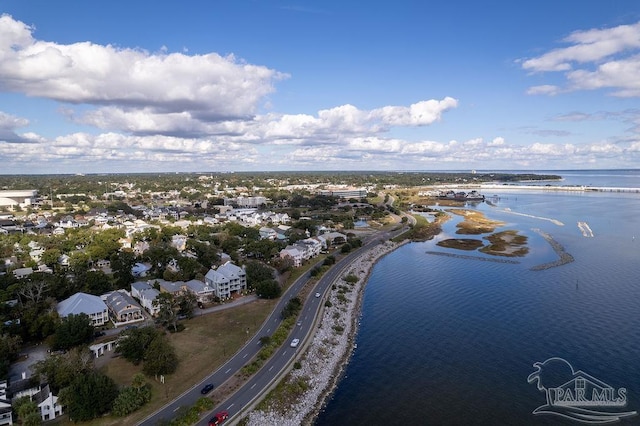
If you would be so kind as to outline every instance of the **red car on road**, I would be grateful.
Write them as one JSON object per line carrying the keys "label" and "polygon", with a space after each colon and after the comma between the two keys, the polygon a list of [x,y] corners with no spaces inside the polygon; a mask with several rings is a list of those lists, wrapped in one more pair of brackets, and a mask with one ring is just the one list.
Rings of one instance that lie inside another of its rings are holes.
{"label": "red car on road", "polygon": [[222,412],[218,412],[215,416],[210,419],[208,425],[211,426],[215,426],[219,425],[225,420],[229,417],[228,412],[226,411],[220,411]]}

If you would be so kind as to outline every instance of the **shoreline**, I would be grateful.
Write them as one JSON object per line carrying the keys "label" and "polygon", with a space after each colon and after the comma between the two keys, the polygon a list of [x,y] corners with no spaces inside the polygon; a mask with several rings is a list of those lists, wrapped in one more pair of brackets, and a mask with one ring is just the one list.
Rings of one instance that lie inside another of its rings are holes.
{"label": "shoreline", "polygon": [[[253,410],[246,417],[248,425],[276,424],[281,425],[311,425],[334,392],[351,358],[354,348],[354,339],[357,334],[364,290],[372,269],[379,259],[410,241],[406,240],[400,243],[387,241],[367,251],[354,260],[332,284],[332,289],[327,299],[332,306],[325,306],[315,332],[302,355],[296,360],[301,364],[299,369],[293,368],[282,381],[291,383],[300,380],[306,381],[309,385],[307,390],[299,396],[297,402],[285,407],[270,406],[268,410]],[[359,279],[351,285],[342,279],[349,275],[354,275]]]}

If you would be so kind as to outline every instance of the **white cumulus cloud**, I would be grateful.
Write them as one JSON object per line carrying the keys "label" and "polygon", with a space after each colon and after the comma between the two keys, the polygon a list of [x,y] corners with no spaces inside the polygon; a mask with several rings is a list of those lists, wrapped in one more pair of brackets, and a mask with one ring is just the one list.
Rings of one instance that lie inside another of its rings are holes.
{"label": "white cumulus cloud", "polygon": [[[630,97],[640,96],[640,87],[637,76],[640,71],[640,22],[628,25],[620,25],[615,27],[574,32],[562,41],[570,46],[551,50],[537,57],[519,61],[523,69],[534,72],[563,72],[567,80],[567,90],[590,90],[602,88],[608,88],[613,89],[613,96]],[[532,94],[543,94],[554,95],[560,92],[560,88],[553,85],[540,85],[529,89],[527,93]]]}
{"label": "white cumulus cloud", "polygon": [[0,18],[0,89],[71,103],[83,103],[95,105],[112,105],[124,108],[149,108],[161,112],[180,112],[187,111],[203,120],[214,120],[249,116],[255,113],[256,107],[262,98],[274,90],[273,82],[287,76],[263,66],[246,64],[231,55],[222,57],[216,53],[190,56],[182,53],[151,53],[138,49],[99,45],[88,42],[65,44],[38,40],[33,37],[34,29],[3,14]]}

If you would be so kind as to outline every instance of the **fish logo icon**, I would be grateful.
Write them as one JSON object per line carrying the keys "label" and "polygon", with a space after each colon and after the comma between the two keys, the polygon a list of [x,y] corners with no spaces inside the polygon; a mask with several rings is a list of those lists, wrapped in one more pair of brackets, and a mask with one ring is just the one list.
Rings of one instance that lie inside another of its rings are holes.
{"label": "fish logo icon", "polygon": [[552,357],[543,362],[537,362],[532,365],[537,369],[527,377],[528,384],[536,382],[538,390],[546,393],[546,404],[540,406],[533,411],[533,415],[555,415],[588,424],[609,424],[637,415],[637,411],[620,411],[627,403],[627,393],[626,388],[615,388],[581,370],[576,371],[571,364],[562,358]]}

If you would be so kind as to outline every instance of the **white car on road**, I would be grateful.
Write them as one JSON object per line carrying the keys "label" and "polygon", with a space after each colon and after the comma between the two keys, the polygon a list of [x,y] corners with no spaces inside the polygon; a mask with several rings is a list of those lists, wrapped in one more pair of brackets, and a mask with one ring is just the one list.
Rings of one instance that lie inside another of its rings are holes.
{"label": "white car on road", "polygon": [[291,341],[290,346],[294,348],[298,346],[299,342],[299,339],[296,338]]}

